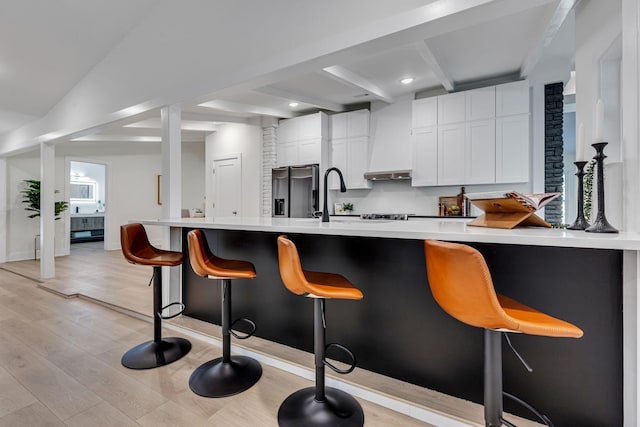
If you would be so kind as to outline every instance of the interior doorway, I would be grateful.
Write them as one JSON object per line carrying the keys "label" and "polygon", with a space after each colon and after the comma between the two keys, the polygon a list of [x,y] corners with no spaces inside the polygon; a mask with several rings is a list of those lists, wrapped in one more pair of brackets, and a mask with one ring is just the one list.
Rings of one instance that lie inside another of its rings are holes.
{"label": "interior doorway", "polygon": [[218,217],[241,216],[242,184],[242,167],[241,154],[239,153],[213,159],[213,187],[214,191],[213,198],[213,216]]}
{"label": "interior doorway", "polygon": [[106,235],[105,230],[107,226],[108,203],[107,180],[107,164],[98,162],[74,159],[69,159],[67,163],[69,204],[70,217],[68,238],[69,244],[69,252],[82,249],[103,250],[107,248]]}

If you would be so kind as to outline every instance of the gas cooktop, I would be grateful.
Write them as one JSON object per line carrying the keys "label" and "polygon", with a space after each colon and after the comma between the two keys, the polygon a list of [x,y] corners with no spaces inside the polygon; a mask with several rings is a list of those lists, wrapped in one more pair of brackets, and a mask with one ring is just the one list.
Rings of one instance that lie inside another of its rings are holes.
{"label": "gas cooktop", "polygon": [[364,220],[377,220],[381,219],[388,220],[408,220],[408,219],[410,215],[408,214],[381,214],[373,213],[371,214],[362,214],[361,213],[360,218]]}

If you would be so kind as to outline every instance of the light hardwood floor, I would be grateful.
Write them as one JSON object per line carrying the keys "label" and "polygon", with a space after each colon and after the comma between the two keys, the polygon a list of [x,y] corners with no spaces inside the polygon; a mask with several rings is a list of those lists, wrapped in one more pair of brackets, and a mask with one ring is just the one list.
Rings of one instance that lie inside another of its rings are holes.
{"label": "light hardwood floor", "polygon": [[[264,374],[260,381],[248,391],[230,398],[208,399],[193,394],[188,387],[189,374],[200,364],[219,355],[219,348],[190,337],[194,348],[186,357],[170,365],[153,370],[135,371],[121,367],[120,358],[126,350],[152,336],[152,328],[149,323],[78,298],[65,299],[38,288],[33,281],[0,269],[0,419],[0,426],[190,426],[209,425],[230,427],[259,426],[275,426],[278,405],[293,391],[311,385],[310,381],[263,364]],[[360,399],[365,412],[367,426],[423,426],[428,425]],[[181,335],[165,330],[164,334]]]}
{"label": "light hardwood floor", "polygon": [[[258,384],[245,393],[226,399],[206,399],[193,394],[188,387],[189,374],[201,363],[220,356],[220,327],[186,317],[180,317],[164,323],[163,336],[186,336],[193,344],[193,349],[185,358],[168,366],[148,371],[132,371],[120,366],[120,357],[129,348],[152,337],[151,315],[152,288],[147,286],[151,275],[151,268],[126,263],[120,251],[103,251],[94,244],[72,245],[72,256],[56,258],[56,278],[43,283],[39,281],[39,262],[31,260],[0,264],[0,338],[4,341],[0,349],[0,426],[27,425],[119,425],[180,426],[184,425],[249,426],[275,426],[277,410],[281,402],[293,391],[312,385],[312,381],[273,367],[282,365],[289,371],[301,371],[312,379],[313,355],[258,338],[234,343],[233,353],[248,351],[262,362],[264,373]],[[433,412],[446,415],[472,426],[484,426],[482,406],[357,368],[353,373],[340,377],[328,371],[327,376],[359,389],[352,394],[363,397],[372,392],[382,399],[393,400],[391,406],[405,413]],[[364,409],[366,426],[407,427],[431,425],[359,398]],[[514,416],[511,420],[523,427],[540,425]],[[98,305],[95,301],[117,309],[123,309],[132,316]]]}

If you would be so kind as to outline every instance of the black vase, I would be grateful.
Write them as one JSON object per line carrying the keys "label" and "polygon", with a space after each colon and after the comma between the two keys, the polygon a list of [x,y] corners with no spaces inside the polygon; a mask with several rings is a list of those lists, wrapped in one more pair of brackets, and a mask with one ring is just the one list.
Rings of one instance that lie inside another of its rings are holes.
{"label": "black vase", "polygon": [[596,161],[597,167],[597,182],[598,212],[594,223],[584,230],[588,232],[605,233],[619,233],[616,228],[609,224],[605,216],[604,184],[604,175],[603,164],[604,160],[607,156],[603,153],[605,146],[609,143],[605,142],[601,142],[592,144],[597,154],[593,157]]}
{"label": "black vase", "polygon": [[585,176],[584,167],[589,162],[583,161],[578,161],[573,163],[577,168],[577,173],[575,174],[578,178],[578,186],[577,190],[578,194],[577,205],[577,217],[573,224],[567,227],[567,229],[574,230],[585,230],[589,225],[584,215],[584,196],[583,192],[584,174]]}

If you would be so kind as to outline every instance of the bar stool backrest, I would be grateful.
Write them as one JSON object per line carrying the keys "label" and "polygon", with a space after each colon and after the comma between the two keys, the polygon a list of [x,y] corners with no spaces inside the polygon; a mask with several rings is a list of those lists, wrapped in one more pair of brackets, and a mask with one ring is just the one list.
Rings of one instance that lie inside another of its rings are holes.
{"label": "bar stool backrest", "polygon": [[148,264],[148,260],[155,255],[154,249],[150,243],[143,225],[138,223],[133,223],[129,224],[121,225],[121,246],[124,257],[130,262],[136,264]]}
{"label": "bar stool backrest", "polygon": [[483,256],[475,249],[467,245],[429,240],[424,240],[425,254],[429,284],[434,298],[444,311],[458,320],[469,325],[482,328],[496,329],[503,328],[516,330],[519,324],[505,313],[500,304],[494,288],[490,273]]}
{"label": "bar stool backrest", "polygon": [[206,261],[214,257],[210,250],[203,231],[201,230],[192,230],[187,234],[189,257],[191,266],[195,273],[201,277],[205,277],[209,274],[206,268]]}
{"label": "bar stool backrest", "polygon": [[301,295],[312,292],[307,286],[307,281],[304,274],[297,249],[294,243],[284,235],[280,235],[277,240],[278,246],[279,269],[282,280],[288,290],[297,295]]}

